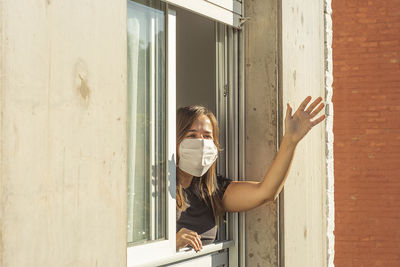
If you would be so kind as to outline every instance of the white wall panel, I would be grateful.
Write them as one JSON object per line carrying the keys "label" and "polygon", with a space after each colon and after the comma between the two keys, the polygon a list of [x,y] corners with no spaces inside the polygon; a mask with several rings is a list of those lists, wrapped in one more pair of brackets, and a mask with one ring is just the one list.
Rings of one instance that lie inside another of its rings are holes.
{"label": "white wall panel", "polygon": [[1,31],[0,46],[1,143],[0,196],[0,266],[7,267],[27,266],[52,267],[124,266],[126,262],[126,165],[126,115],[127,111],[126,88],[126,1],[101,1],[81,0],[59,1],[26,1],[2,0],[0,4]]}
{"label": "white wall panel", "polygon": [[[327,266],[327,237],[326,226],[327,222],[326,161],[325,146],[326,142],[325,131],[325,121],[313,128],[297,146],[291,169],[284,187],[284,266],[289,267],[301,266],[318,267]],[[286,103],[290,102],[294,113],[302,101],[306,96],[311,95],[314,99],[321,95],[325,99],[324,11],[324,2],[313,1],[309,0],[303,1],[294,1],[282,1],[282,82],[283,115],[281,123],[283,124],[284,116],[286,112]],[[322,111],[316,118],[323,114]]]}

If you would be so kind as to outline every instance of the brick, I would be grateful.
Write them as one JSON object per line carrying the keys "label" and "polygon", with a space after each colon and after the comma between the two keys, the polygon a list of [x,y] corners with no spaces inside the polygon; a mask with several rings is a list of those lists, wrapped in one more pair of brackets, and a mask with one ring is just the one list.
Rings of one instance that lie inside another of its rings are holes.
{"label": "brick", "polygon": [[333,70],[334,138],[335,204],[335,266],[400,266],[400,121],[400,0],[367,1],[338,0],[332,2],[333,40]]}

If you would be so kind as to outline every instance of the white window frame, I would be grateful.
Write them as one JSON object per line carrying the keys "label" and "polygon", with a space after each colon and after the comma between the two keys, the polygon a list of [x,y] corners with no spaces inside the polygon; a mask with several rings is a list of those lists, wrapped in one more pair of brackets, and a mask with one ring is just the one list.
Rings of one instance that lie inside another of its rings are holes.
{"label": "white window frame", "polygon": [[[167,43],[166,41],[167,61],[166,69],[167,75],[167,134],[167,163],[168,183],[166,188],[175,188],[176,175],[175,166],[176,158],[175,154],[176,148],[176,89],[176,55],[176,40],[175,36],[176,20],[176,15],[174,11],[167,8],[166,18]],[[175,254],[176,242],[176,202],[173,195],[167,190],[166,194],[167,198],[166,206],[168,210],[167,214],[166,233],[166,239],[161,241],[153,241],[144,244],[131,246],[127,248],[127,267],[153,265],[154,260],[169,258]],[[175,190],[170,191],[175,193]]]}
{"label": "white window frame", "polygon": [[234,27],[240,27],[240,20],[242,13],[242,2],[237,0],[162,0],[168,3],[187,9],[204,16],[208,17],[212,19]]}
{"label": "white window frame", "polygon": [[[167,210],[166,239],[161,241],[149,241],[148,243],[137,245],[127,247],[127,267],[138,266],[156,266],[170,264],[217,253],[226,250],[229,256],[229,266],[239,266],[239,259],[244,263],[244,243],[240,247],[237,240],[244,242],[244,237],[239,234],[243,233],[244,225],[244,215],[240,220],[240,228],[243,230],[239,230],[239,217],[238,213],[233,213],[229,214],[229,218],[230,224],[227,229],[230,240],[220,242],[208,245],[203,247],[202,251],[196,253],[193,249],[183,249],[176,253],[176,202],[175,198],[176,174],[176,87],[176,13],[166,2],[166,48],[167,54],[166,58],[167,88],[167,148],[168,162],[167,167],[168,179],[166,189],[167,202],[166,204]],[[224,75],[223,80],[224,86],[228,86],[229,90],[236,93],[228,94],[228,98],[221,99],[222,95],[216,96],[220,99],[217,105],[221,104],[220,108],[219,119],[229,121],[226,128],[227,132],[226,148],[231,147],[235,147],[233,158],[229,158],[232,162],[226,170],[226,174],[230,177],[237,179],[239,176],[243,177],[244,169],[237,166],[244,166],[244,159],[239,163],[238,153],[237,148],[243,148],[244,144],[237,135],[239,125],[236,119],[240,116],[243,120],[242,114],[244,101],[240,99],[243,103],[239,103],[238,96],[244,96],[242,87],[237,80],[240,72],[238,62],[234,60],[233,53],[238,53],[238,32],[232,37],[232,31],[228,31],[225,41],[225,49],[224,62],[219,62],[219,68],[223,68]],[[224,90],[219,89],[217,92],[224,94]],[[228,56],[230,59],[229,67],[227,60]],[[237,105],[232,106],[232,103],[237,103]]]}

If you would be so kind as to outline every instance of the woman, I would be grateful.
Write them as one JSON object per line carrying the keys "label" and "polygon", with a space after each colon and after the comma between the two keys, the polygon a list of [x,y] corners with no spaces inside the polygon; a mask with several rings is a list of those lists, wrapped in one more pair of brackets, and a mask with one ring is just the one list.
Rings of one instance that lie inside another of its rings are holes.
{"label": "woman", "polygon": [[211,243],[215,240],[216,235],[218,218],[225,212],[233,212],[246,211],[256,207],[270,200],[275,200],[283,187],[298,142],[316,125],[325,119],[325,115],[322,115],[315,120],[311,121],[324,107],[321,96],[308,106],[312,96],[308,96],[292,116],[292,107],[288,103],[285,120],[285,132],[278,152],[272,164],[261,182],[243,181],[233,181],[216,175],[215,167],[217,155],[220,149],[218,141],[219,129],[214,115],[204,107],[198,106],[191,106],[178,109],[177,118],[177,223],[176,246],[177,250],[189,245],[197,251],[201,250],[203,245]]}

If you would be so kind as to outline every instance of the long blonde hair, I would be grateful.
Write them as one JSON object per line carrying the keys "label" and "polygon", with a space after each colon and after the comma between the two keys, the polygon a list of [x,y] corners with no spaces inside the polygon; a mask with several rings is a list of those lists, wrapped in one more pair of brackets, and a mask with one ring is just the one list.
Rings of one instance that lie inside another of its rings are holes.
{"label": "long blonde hair", "polygon": [[[193,105],[179,108],[177,112],[177,151],[179,146],[179,145],[183,140],[190,129],[191,126],[196,119],[203,115],[207,116],[210,120],[213,128],[212,133],[214,143],[219,151],[221,151],[219,140],[219,130],[218,123],[213,113],[204,107],[202,106]],[[221,201],[217,194],[218,188],[216,173],[216,162],[214,162],[207,172],[201,177],[192,182],[197,183],[200,190],[202,197],[207,204],[207,197],[210,201],[216,222],[219,216],[224,212]],[[176,201],[178,209],[183,211],[187,208],[187,204],[183,195],[183,188],[179,179],[176,184]],[[177,158],[177,166],[179,162],[179,158]],[[177,167],[177,173],[180,171]]]}

